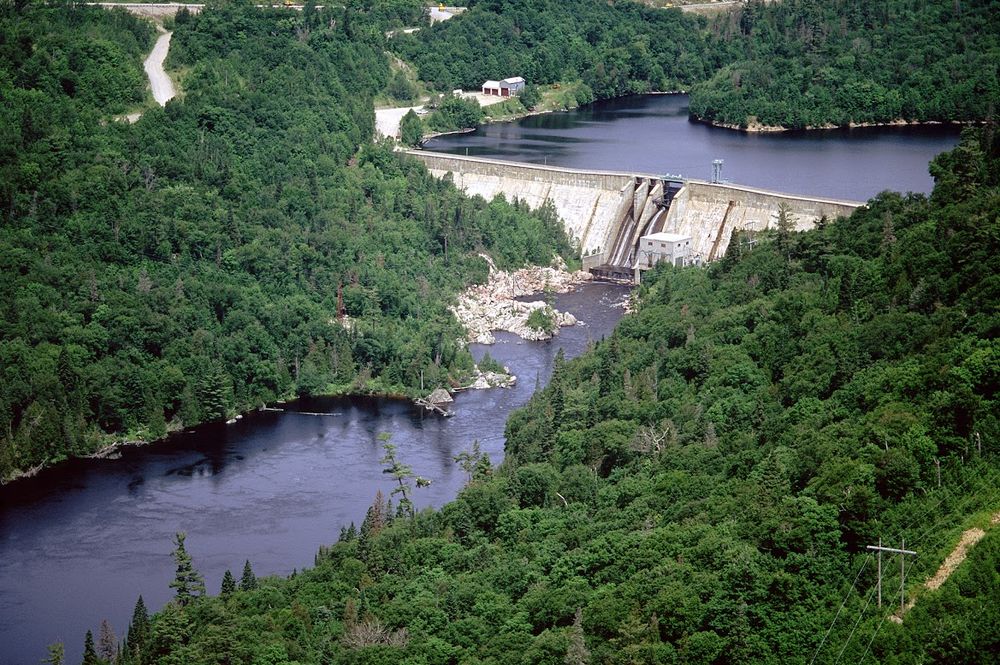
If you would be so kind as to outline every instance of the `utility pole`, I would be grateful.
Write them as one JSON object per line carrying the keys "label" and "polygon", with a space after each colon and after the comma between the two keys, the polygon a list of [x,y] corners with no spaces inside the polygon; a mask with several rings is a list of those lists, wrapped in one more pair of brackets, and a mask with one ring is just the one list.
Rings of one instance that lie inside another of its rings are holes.
{"label": "utility pole", "polygon": [[897,549],[893,548],[883,547],[882,542],[880,537],[879,545],[868,545],[866,549],[878,552],[878,568],[877,591],[879,607],[881,607],[882,589],[882,577],[881,556],[882,552],[895,553],[900,555],[901,573],[900,602],[901,602],[900,619],[905,609],[905,555],[917,555],[915,551],[905,549],[905,539],[901,539],[901,547]]}
{"label": "utility pole", "polygon": [[880,536],[878,545],[879,549],[877,555],[877,577],[878,581],[877,588],[877,605],[880,609],[882,606],[881,582],[882,572],[882,540]]}

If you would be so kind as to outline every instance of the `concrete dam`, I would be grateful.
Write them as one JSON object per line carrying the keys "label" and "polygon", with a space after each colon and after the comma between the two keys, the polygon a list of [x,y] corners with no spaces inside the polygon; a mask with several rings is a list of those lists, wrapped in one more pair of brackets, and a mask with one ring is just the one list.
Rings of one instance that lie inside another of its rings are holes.
{"label": "concrete dam", "polygon": [[500,195],[525,202],[534,209],[550,201],[582,256],[584,267],[613,277],[630,278],[638,262],[638,239],[658,232],[690,237],[690,257],[704,263],[723,257],[735,229],[750,234],[775,227],[782,208],[797,230],[807,230],[824,218],[831,220],[849,215],[864,203],[782,193],[726,183],[714,183],[653,174],[592,171],[460,156],[411,149],[407,153],[423,161],[433,176],[453,178],[455,185],[470,195],[478,195],[488,200]]}

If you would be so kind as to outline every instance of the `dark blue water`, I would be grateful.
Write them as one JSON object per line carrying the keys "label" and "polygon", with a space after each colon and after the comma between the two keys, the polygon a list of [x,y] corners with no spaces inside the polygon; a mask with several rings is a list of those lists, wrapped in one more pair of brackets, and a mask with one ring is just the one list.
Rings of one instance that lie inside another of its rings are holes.
{"label": "dark blue water", "polygon": [[486,350],[520,377],[515,388],[465,392],[456,396],[454,418],[435,417],[405,401],[374,398],[334,398],[305,400],[278,406],[287,410],[256,412],[230,426],[212,426],[150,446],[125,450],[121,460],[78,460],[0,490],[0,665],[35,665],[45,656],[47,644],[63,641],[69,664],[80,662],[85,631],[97,633],[102,619],[108,619],[120,638],[140,593],[150,608],[160,608],[171,596],[173,534],[187,531],[187,546],[211,593],[217,593],[226,568],[239,575],[245,559],[250,559],[257,575],[288,574],[295,568],[311,566],[318,546],[335,542],[342,526],[361,521],[378,488],[388,495],[392,487],[380,461],[384,453],[377,435],[391,433],[401,459],[434,483],[413,493],[417,506],[440,506],[454,497],[466,478],[453,459],[477,440],[495,463],[502,460],[506,417],[548,379],[556,352],[561,346],[570,358],[584,351],[590,341],[608,335],[622,314],[619,304],[628,292],[617,286],[592,284],[558,297],[556,306],[572,313],[587,324],[565,329],[551,342],[531,343],[501,332],[496,345],[471,349],[478,359]]}
{"label": "dark blue water", "polygon": [[926,166],[932,157],[957,145],[960,130],[953,126],[910,126],[751,134],[713,127],[689,120],[687,95],[648,95],[603,101],[572,111],[531,116],[515,122],[486,125],[471,133],[450,135],[430,140],[424,147],[430,150],[576,168],[679,175],[706,180],[712,178],[712,160],[723,159],[723,178],[731,182],[787,192],[863,201],[886,189],[930,193],[933,183]]}

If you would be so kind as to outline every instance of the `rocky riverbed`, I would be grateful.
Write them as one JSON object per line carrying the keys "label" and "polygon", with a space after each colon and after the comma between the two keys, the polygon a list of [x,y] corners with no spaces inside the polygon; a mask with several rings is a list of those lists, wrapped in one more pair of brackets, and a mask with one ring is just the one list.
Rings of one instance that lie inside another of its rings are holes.
{"label": "rocky riverbed", "polygon": [[[513,271],[503,271],[498,269],[489,257],[483,255],[489,265],[490,271],[487,283],[471,287],[460,295],[456,304],[451,309],[467,331],[467,340],[472,343],[491,344],[495,342],[493,332],[497,330],[507,331],[529,340],[542,340],[551,338],[561,327],[574,325],[578,322],[573,315],[553,309],[544,299],[525,302],[516,298],[549,293],[564,293],[573,289],[575,285],[592,280],[590,273],[582,271],[570,272],[560,260],[554,267],[534,266]],[[550,308],[556,328],[551,331],[527,326],[528,317],[535,309]]]}

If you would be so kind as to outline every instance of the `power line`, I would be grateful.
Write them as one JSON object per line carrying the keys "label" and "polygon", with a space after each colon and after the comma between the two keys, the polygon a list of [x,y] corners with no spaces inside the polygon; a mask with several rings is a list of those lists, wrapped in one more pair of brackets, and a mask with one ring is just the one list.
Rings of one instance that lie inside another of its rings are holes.
{"label": "power line", "polygon": [[902,541],[899,549],[882,546],[882,539],[879,537],[879,545],[867,545],[868,550],[877,552],[878,562],[877,584],[878,598],[878,607],[881,608],[882,604],[882,552],[895,553],[900,555],[901,571],[900,596],[900,608],[901,614],[904,610],[905,604],[905,562],[903,558],[906,555],[916,556],[918,554],[914,551],[905,549],[905,540]]}
{"label": "power line", "polygon": [[[857,664],[862,665],[870,650],[886,619],[893,615],[893,612],[885,612],[868,642],[862,655]],[[937,529],[938,525],[952,520],[951,516],[945,515],[922,531],[914,540],[918,541]],[[901,569],[901,587],[906,575],[916,565],[918,556],[916,554],[908,563],[904,563]],[[978,503],[976,494],[966,494],[962,499],[961,506]],[[999,476],[993,476],[985,481],[982,486],[993,485]],[[991,493],[983,503],[987,504],[995,501],[998,495]],[[899,616],[900,621],[903,620],[906,608],[901,605]],[[967,485],[970,477],[962,486]]]}
{"label": "power line", "polygon": [[[974,479],[982,480],[980,489],[995,485],[996,480],[1000,478],[1000,474],[996,474],[983,480],[982,476],[975,476],[971,474],[958,486],[951,488],[933,505],[924,511],[920,518],[913,518],[904,526],[900,527],[900,537],[907,528],[921,519],[929,516],[937,507],[950,498],[960,500],[955,508],[959,509],[972,504],[979,503],[979,493],[963,493],[959,495]],[[904,552],[914,556],[907,565],[905,560],[901,561],[901,601],[900,616],[901,620],[905,610],[905,576],[917,562],[916,551],[888,548],[881,548],[881,543],[878,547],[868,546],[874,550],[889,550],[900,553],[902,560]],[[920,541],[930,533],[937,530],[938,525],[948,522],[953,522],[955,510],[952,510],[950,515],[944,515],[927,527],[915,538],[910,539],[910,548],[915,541]],[[868,598],[835,662],[839,661],[852,639],[871,602],[872,594],[877,587],[869,593]],[[867,645],[859,665],[864,659],[871,647],[885,620],[892,613],[886,612],[883,616]],[[846,603],[847,596],[845,600],[816,651],[810,664],[814,662]],[[861,570],[848,592],[849,596],[861,574]],[[983,503],[989,503],[995,496],[991,493]]]}
{"label": "power line", "polygon": [[875,591],[874,586],[869,593],[864,607],[862,609],[851,631],[836,659],[834,665],[840,662],[840,660],[847,647],[850,643],[856,630],[868,608],[870,604]]}
{"label": "power line", "polygon": [[[1000,479],[1000,473],[986,480],[980,488],[974,493],[965,495],[959,505],[964,505],[977,502],[982,490],[990,486],[995,487]],[[937,526],[941,523],[951,519],[946,515],[941,518],[926,528],[919,534],[915,537],[911,539],[911,543],[919,540],[927,536],[930,532],[935,531]],[[991,499],[996,499],[998,495],[990,493],[987,498],[987,502]]]}
{"label": "power line", "polygon": [[[925,509],[919,517],[913,517],[905,524],[899,527],[899,533],[896,534],[898,538],[903,537],[907,528],[926,517],[948,499],[956,497],[958,490],[964,490],[969,483],[974,480],[979,480],[983,477],[969,473],[965,479],[957,485],[945,489],[942,497],[937,500],[933,505]],[[995,475],[984,484],[994,484],[1000,477],[1000,475],[994,474]]]}
{"label": "power line", "polygon": [[[882,617],[867,645],[861,657],[858,661],[858,665],[862,665],[873,643],[881,629],[881,628],[885,621],[891,614],[890,612],[885,612]],[[915,564],[915,560],[911,560],[909,567],[911,567]]]}
{"label": "power line", "polygon": [[824,636],[813,655],[810,665],[813,665],[819,653],[831,632],[842,611],[853,591],[856,584],[867,564],[873,556],[869,553],[865,558],[861,567],[858,572],[839,609]]}

